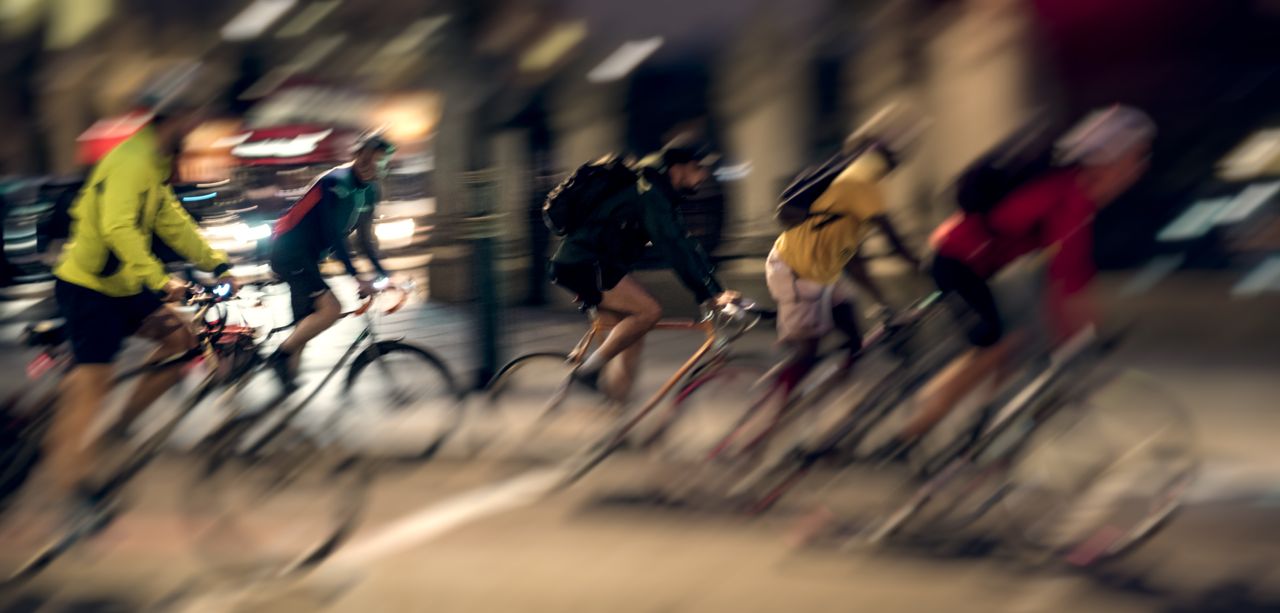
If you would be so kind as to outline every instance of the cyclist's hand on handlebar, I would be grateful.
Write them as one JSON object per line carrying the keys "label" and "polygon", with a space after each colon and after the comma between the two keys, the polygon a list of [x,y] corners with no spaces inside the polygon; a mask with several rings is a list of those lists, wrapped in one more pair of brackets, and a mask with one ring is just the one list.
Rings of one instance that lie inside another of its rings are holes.
{"label": "cyclist's hand on handlebar", "polygon": [[725,306],[733,304],[740,298],[740,294],[736,292],[726,290],[715,296],[707,299],[700,304],[700,310],[704,316],[723,309]]}
{"label": "cyclist's hand on handlebar", "polygon": [[713,300],[714,307],[723,307],[732,304],[734,304],[741,300],[742,296],[738,291],[726,290],[717,295]]}
{"label": "cyclist's hand on handlebar", "polygon": [[170,277],[166,282],[160,292],[165,302],[179,302],[187,299],[190,291],[190,284],[177,278]]}

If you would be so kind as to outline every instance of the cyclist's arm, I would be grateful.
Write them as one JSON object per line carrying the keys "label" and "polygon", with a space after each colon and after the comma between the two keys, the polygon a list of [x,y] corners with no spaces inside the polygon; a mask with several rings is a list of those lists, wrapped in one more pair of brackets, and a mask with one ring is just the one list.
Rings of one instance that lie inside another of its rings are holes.
{"label": "cyclist's arm", "polygon": [[862,288],[866,291],[879,306],[888,308],[889,303],[878,285],[867,270],[865,261],[859,254],[855,253],[846,264],[844,268],[845,272]]}
{"label": "cyclist's arm", "polygon": [[885,200],[881,187],[877,182],[862,178],[854,165],[849,165],[833,182],[828,191],[831,203],[829,210],[834,213],[853,217],[873,225],[883,233],[897,256],[918,268],[920,261],[908,247],[888,216]]}
{"label": "cyclist's arm", "polygon": [[139,195],[161,187],[150,183],[142,170],[125,165],[119,165],[101,185],[101,232],[105,245],[121,262],[121,275],[139,280],[148,288],[159,292],[164,288],[169,278],[164,266],[146,246],[150,243],[137,224],[143,204]]}
{"label": "cyclist's arm", "polygon": [[156,215],[155,231],[166,243],[185,259],[201,270],[221,276],[228,273],[230,265],[226,254],[211,247],[199,232],[197,224],[179,203],[171,188],[165,187],[162,195],[164,199]]}
{"label": "cyclist's arm", "polygon": [[921,268],[921,260],[906,244],[892,222],[886,214],[881,214],[872,217],[868,220],[882,233],[893,249],[894,254],[917,269]]}
{"label": "cyclist's arm", "polygon": [[1084,326],[1096,322],[1098,315],[1096,305],[1089,288],[1095,272],[1092,249],[1092,217],[1089,211],[1077,211],[1064,206],[1044,221],[1046,249],[1051,253],[1047,268],[1049,300],[1057,335],[1064,340]]}
{"label": "cyclist's arm", "polygon": [[650,240],[664,255],[683,283],[695,296],[699,302],[703,302],[723,292],[723,288],[715,278],[713,267],[699,243],[689,236],[675,207],[660,191],[656,186],[641,186],[639,200],[642,222]]}
{"label": "cyclist's arm", "polygon": [[357,222],[356,231],[358,244],[363,252],[380,276],[389,276],[379,260],[376,237],[373,228],[373,206],[360,213]]}

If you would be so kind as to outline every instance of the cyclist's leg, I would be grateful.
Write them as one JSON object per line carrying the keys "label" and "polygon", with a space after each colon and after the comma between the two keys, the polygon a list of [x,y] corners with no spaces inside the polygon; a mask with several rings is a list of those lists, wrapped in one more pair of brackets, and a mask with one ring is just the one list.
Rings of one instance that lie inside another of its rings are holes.
{"label": "cyclist's leg", "polygon": [[55,298],[66,321],[75,364],[61,383],[59,399],[46,443],[50,468],[55,486],[70,495],[83,486],[92,472],[93,456],[92,442],[86,440],[103,400],[110,390],[113,361],[125,337],[131,333],[125,299],[110,297],[89,289],[60,280],[55,284]]}
{"label": "cyclist's leg", "polygon": [[302,351],[306,344],[336,323],[341,316],[341,306],[320,273],[318,264],[311,262],[292,262],[276,260],[271,265],[276,274],[289,285],[292,311],[296,324],[294,330],[281,344],[278,351],[281,359],[286,361],[290,372],[297,373]]}
{"label": "cyclist's leg", "polygon": [[843,278],[833,287],[831,312],[834,328],[838,330],[845,336],[848,353],[848,358],[844,364],[845,368],[851,368],[863,345],[863,338],[853,292]]}
{"label": "cyclist's leg", "polygon": [[[603,342],[584,362],[582,367],[587,373],[596,372],[613,359],[637,344],[640,339],[657,324],[662,315],[661,307],[648,291],[630,276],[626,275],[611,287],[604,290],[598,307],[601,312],[611,313],[617,322]],[[634,369],[638,361],[638,347],[620,366],[627,371],[625,377],[627,382],[634,377]]]}
{"label": "cyclist's leg", "polygon": [[779,340],[789,351],[789,363],[779,375],[779,381],[785,394],[789,394],[813,367],[817,358],[820,340],[831,327],[829,314],[824,313],[824,295],[830,297],[829,289],[815,283],[799,279],[792,270],[772,251],[766,261],[766,284],[778,308],[777,325]]}
{"label": "cyclist's leg", "polygon": [[[165,305],[161,305],[143,318],[136,331],[137,336],[158,342],[159,346],[153,352],[148,361],[155,362],[183,353],[195,346],[195,337],[174,311]],[[123,431],[161,395],[178,381],[182,374],[182,367],[175,366],[161,371],[152,371],[142,376],[125,406],[116,428]],[[139,299],[139,307],[146,308],[145,299]]]}
{"label": "cyclist's leg", "polygon": [[[281,345],[281,349],[291,356],[293,362],[291,366],[296,369],[298,359],[305,345],[317,336],[333,326],[341,317],[341,306],[331,291],[327,290],[313,297],[309,297],[311,306],[307,309],[310,313],[299,319],[295,329]],[[295,318],[297,312],[295,308]]]}
{"label": "cyclist's leg", "polygon": [[[644,339],[642,335],[618,355],[616,359],[610,361],[602,367],[602,381],[605,387],[604,391],[612,398],[621,399],[628,397],[632,389],[639,370],[639,362],[643,351]],[[597,316],[605,326],[616,327],[624,318],[622,314],[597,307]]]}
{"label": "cyclist's leg", "polygon": [[103,398],[109,393],[113,371],[111,363],[95,363],[91,364],[78,364],[71,369],[60,384],[60,392],[55,414],[46,443],[51,474],[55,486],[64,493],[72,494],[79,488],[88,486],[87,482],[92,473],[94,453],[93,443],[86,438],[101,406]]}
{"label": "cyclist's leg", "polygon": [[1015,341],[1005,335],[1002,320],[993,295],[985,280],[959,261],[944,257],[936,257],[932,267],[933,276],[940,290],[958,295],[962,300],[968,312],[960,314],[963,319],[976,316],[977,321],[968,332],[970,343],[975,347],[958,358],[931,381],[922,394],[918,412],[903,431],[904,438],[913,439],[923,435],[944,418],[966,396],[974,391],[988,375],[1002,370]]}
{"label": "cyclist's leg", "polygon": [[846,273],[882,308],[889,308],[890,305],[876,281],[872,279],[866,267],[866,262],[859,249],[845,266]]}

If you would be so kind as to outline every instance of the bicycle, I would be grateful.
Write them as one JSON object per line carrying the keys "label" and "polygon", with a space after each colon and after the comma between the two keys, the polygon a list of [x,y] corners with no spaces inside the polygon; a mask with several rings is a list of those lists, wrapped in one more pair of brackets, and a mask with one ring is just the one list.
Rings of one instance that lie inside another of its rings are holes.
{"label": "bicycle", "polygon": [[[604,412],[606,431],[585,449],[580,448],[580,437],[570,436],[570,444],[579,450],[564,463],[565,472],[558,486],[564,488],[576,482],[624,445],[639,423],[656,410],[667,397],[689,379],[722,367],[731,360],[729,350],[733,342],[752,329],[764,318],[772,314],[744,300],[721,306],[697,321],[664,320],[655,325],[656,330],[701,331],[705,336],[704,341],[649,399],[639,406],[620,415]],[[485,388],[488,405],[494,410],[503,403],[514,404],[513,399],[536,400],[540,406],[530,425],[517,435],[525,443],[540,436],[551,419],[563,414],[572,389],[570,374],[582,362],[593,343],[607,334],[608,326],[594,317],[591,326],[569,353],[538,352],[519,356],[503,366]],[[592,410],[597,416],[603,413],[597,403],[593,403]]]}
{"label": "bicycle", "polygon": [[[41,457],[41,447],[49,429],[58,396],[57,383],[71,364],[71,356],[62,322],[50,321],[29,327],[24,334],[24,344],[42,350],[26,369],[32,385],[7,399],[3,410],[6,433],[6,452],[0,467],[3,471],[1,501],[9,504],[28,479]],[[113,379],[113,388],[119,390],[123,384],[144,374],[183,366],[202,359],[217,363],[225,358],[234,361],[235,342],[222,343],[224,335],[235,336],[240,331],[228,329],[222,315],[211,320],[207,317],[226,296],[207,292],[189,297],[187,304],[197,306],[193,320],[202,322],[195,347],[182,354],[127,370]],[[152,460],[182,418],[228,376],[228,370],[214,367],[183,402],[182,408],[155,433],[148,437],[119,464],[99,490],[99,496],[107,500],[117,498],[124,486]],[[47,542],[35,543],[35,555],[19,559],[14,569],[6,568],[0,578],[0,587],[9,587],[32,578],[84,538],[105,528],[108,517],[92,522],[99,525],[63,527]],[[16,549],[19,543],[11,539]]]}
{"label": "bicycle", "polygon": [[[394,290],[397,300],[381,312],[389,316],[403,308],[409,293],[403,288],[382,286],[357,309],[343,316],[363,316],[364,327],[309,394],[284,409],[292,395],[281,386],[264,353],[257,350],[243,367],[244,374],[218,399],[235,417],[225,421],[197,448],[202,461],[189,486],[187,514],[203,526],[204,551],[216,564],[241,573],[248,571],[261,576],[286,576],[315,566],[334,552],[357,526],[373,468],[371,460],[416,463],[430,459],[461,426],[463,393],[447,365],[430,350],[399,339],[379,339],[373,302],[383,291]],[[291,543],[278,544],[290,532],[279,525],[279,518],[293,519],[314,511],[317,496],[326,493],[337,497],[329,504],[332,527],[317,542],[299,554]],[[345,368],[340,402],[360,402],[361,411],[340,407],[314,425],[297,424],[298,418]],[[400,440],[413,440],[414,448],[407,453],[357,454],[335,437],[344,436],[357,446],[376,439],[384,452],[389,430],[398,431]],[[260,552],[250,562],[226,562],[247,545],[278,551],[276,563],[265,562]],[[353,436],[362,426],[360,419],[380,427],[362,437]],[[334,476],[350,472],[359,464],[359,470],[345,483],[334,483]],[[373,416],[369,405],[382,406],[387,410]]]}
{"label": "bicycle", "polygon": [[[961,350],[958,343],[925,338],[941,317],[942,295],[935,291],[905,308],[901,314],[873,328],[866,336],[857,358],[860,372],[852,377],[843,366],[830,363],[847,359],[842,351],[826,355],[791,396],[771,405],[781,386],[778,376],[786,361],[769,369],[738,363],[692,380],[676,398],[681,407],[678,414],[695,413],[697,402],[718,396],[722,378],[752,380],[759,394],[725,434],[719,437],[699,461],[699,466],[716,474],[702,492],[732,504],[734,510],[757,516],[773,506],[823,460],[851,461],[853,452],[877,426]],[[867,357],[881,352],[893,362],[889,371],[876,378],[864,378]],[[819,411],[832,406],[850,407],[831,425],[801,424],[801,420],[817,421]],[[759,374],[741,376],[734,369],[755,369]],[[876,381],[864,392],[859,385],[868,381]],[[832,393],[843,387],[847,388],[831,400]]]}
{"label": "bicycle", "polygon": [[[321,467],[326,487],[340,494],[334,504],[334,524],[323,531],[317,546],[307,545],[303,554],[291,557],[274,575],[283,576],[314,567],[332,552],[353,529],[364,499],[367,467],[358,466],[350,456],[332,458],[332,464],[313,461],[324,446],[288,425],[306,403],[278,416],[273,409],[288,396],[277,391],[272,402],[245,410],[229,409],[195,450],[202,456],[201,472],[209,491],[225,492],[226,478],[238,459],[253,458],[253,470],[267,474],[270,488],[258,493],[269,494],[284,491],[282,486],[296,483],[297,470]],[[292,324],[270,330],[259,342],[249,327],[228,325],[224,296],[206,292],[193,295],[188,304],[198,306],[192,321],[200,322],[197,346],[186,353],[124,372],[115,379],[116,388],[146,372],[202,362],[209,366],[195,387],[161,423],[112,471],[101,491],[102,497],[114,500],[132,479],[155,458],[183,421],[210,399],[224,409],[247,390],[262,387],[248,384],[267,370],[260,346]],[[17,462],[5,462],[6,482],[14,492],[29,475],[39,451],[58,392],[50,388],[37,396],[21,393],[6,405],[9,425],[14,427],[9,438],[23,442],[21,454],[13,454]],[[451,412],[456,412],[458,393],[446,368],[423,349],[394,340],[372,340],[355,358],[348,373],[346,389],[352,389],[360,373],[373,363],[386,365],[385,355],[431,356],[421,361],[447,381]],[[103,525],[90,530],[69,530],[40,545],[35,555],[20,561],[16,570],[3,574],[0,585],[13,585],[32,578],[85,537],[107,527]],[[29,335],[30,344],[44,348],[30,370],[45,382],[54,382],[71,361],[60,327],[47,325]],[[225,496],[196,495],[205,505],[197,513],[218,509]],[[344,357],[344,363],[372,333],[372,320]],[[372,295],[352,314],[367,315],[375,300]],[[345,488],[330,483],[335,475],[352,480]],[[436,449],[442,441],[431,440],[426,449]],[[399,300],[389,312],[401,308],[405,295]],[[341,366],[341,362],[325,379],[326,384]],[[17,405],[26,405],[28,410],[15,412]],[[452,431],[444,429],[441,440]]]}
{"label": "bicycle", "polygon": [[[1173,515],[1196,474],[1199,465],[1190,419],[1171,398],[1131,374],[1101,371],[1099,364],[1118,347],[1118,338],[1098,338],[1091,327],[1074,336],[979,414],[974,424],[933,460],[932,476],[907,490],[905,499],[846,544],[882,545],[892,539],[932,543],[960,534],[994,508],[1002,508],[1001,529],[1020,553],[1033,555],[1036,561],[1060,560],[1084,568],[1125,554],[1156,532]],[[1102,411],[1095,405],[1103,396],[1124,390],[1126,385],[1143,405],[1132,403]],[[1098,501],[1098,496],[1122,492],[1126,495]]]}

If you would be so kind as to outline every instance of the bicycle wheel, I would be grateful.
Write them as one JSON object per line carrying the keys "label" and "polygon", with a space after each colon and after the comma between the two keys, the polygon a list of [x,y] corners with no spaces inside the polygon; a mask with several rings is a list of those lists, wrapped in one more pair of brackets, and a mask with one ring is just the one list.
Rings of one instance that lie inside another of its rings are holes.
{"label": "bicycle wheel", "polygon": [[458,429],[462,420],[462,393],[446,365],[430,351],[410,344],[394,341],[385,341],[373,345],[362,352],[352,362],[340,400],[345,406],[339,408],[336,423],[340,427],[336,434],[344,445],[374,454],[414,460],[424,460],[433,456]]}
{"label": "bicycle wheel", "polygon": [[735,478],[754,467],[755,451],[778,423],[779,412],[785,400],[765,364],[734,360],[692,378],[674,397],[672,403],[655,427],[643,436],[646,447],[651,449],[654,462],[649,478],[654,485],[677,497],[724,499]]}
{"label": "bicycle wheel", "polygon": [[1010,471],[1010,492],[1001,503],[1007,519],[1003,524],[1023,553],[1043,561],[1057,556],[1073,565],[1086,566],[1123,554],[1152,534],[1173,514],[1196,473],[1198,462],[1193,431],[1187,412],[1159,386],[1137,373],[1126,372],[1082,393],[1066,397],[1042,423],[1034,424]]}
{"label": "bicycle wheel", "polygon": [[241,578],[264,580],[287,578],[314,568],[340,547],[356,528],[367,499],[370,476],[366,466],[336,446],[324,444],[300,429],[291,427],[273,437],[253,455],[239,452],[246,428],[225,430],[223,439],[207,443],[184,496],[185,515],[195,535],[195,549],[213,571]]}
{"label": "bicycle wheel", "polygon": [[[108,514],[73,526],[67,523],[66,504],[61,495],[47,489],[28,488],[27,494],[14,501],[13,508],[0,517],[0,538],[6,545],[0,552],[0,586],[13,586],[33,578],[82,541],[106,529],[110,521]],[[187,414],[204,399],[212,383],[207,378],[185,395],[176,408],[166,411],[160,418],[149,411],[146,416],[156,421],[135,441],[126,441],[98,451],[96,463],[109,468],[99,474],[106,479],[100,486],[101,495],[106,499],[116,502],[120,493],[152,460]],[[106,412],[117,411],[132,391],[131,383],[146,370],[138,370],[114,382],[113,388],[103,404]],[[48,427],[48,420],[41,420],[28,442],[36,446],[44,441],[42,430]]]}
{"label": "bicycle wheel", "polygon": [[566,458],[581,450],[584,441],[597,439],[615,423],[619,414],[603,395],[579,389],[569,384],[569,376],[575,366],[564,354],[536,353],[519,357],[504,366],[486,388],[485,403],[490,428],[487,437],[493,454],[510,459],[556,461]]}
{"label": "bicycle wheel", "polygon": [[[827,402],[807,424],[802,421],[790,436],[775,436],[771,458],[739,481],[735,488],[739,492],[750,492],[750,513],[761,513],[768,510],[806,478],[809,473],[825,464],[839,468],[857,459],[860,451],[870,443],[880,444],[880,439],[867,440],[884,428],[883,422],[901,405],[918,383],[919,376],[913,381],[911,373],[883,365],[875,369],[864,363],[852,382],[837,386],[822,398]],[[835,478],[821,488],[824,492],[837,490]],[[837,478],[845,471],[836,470]]]}
{"label": "bicycle wheel", "polygon": [[34,415],[25,414],[21,415],[11,412],[11,407],[0,410],[0,513],[8,503],[27,480],[41,455],[41,442],[48,427],[52,406],[51,402],[38,413]]}
{"label": "bicycle wheel", "polygon": [[925,481],[914,481],[888,498],[888,503],[847,542],[847,547],[882,546],[892,543],[941,551],[964,549],[976,541],[984,541],[986,532],[976,528],[977,523],[988,515],[989,511],[1004,498],[1008,491],[1007,466],[1000,462],[976,464],[965,458],[957,458]]}

